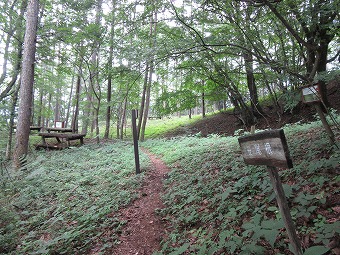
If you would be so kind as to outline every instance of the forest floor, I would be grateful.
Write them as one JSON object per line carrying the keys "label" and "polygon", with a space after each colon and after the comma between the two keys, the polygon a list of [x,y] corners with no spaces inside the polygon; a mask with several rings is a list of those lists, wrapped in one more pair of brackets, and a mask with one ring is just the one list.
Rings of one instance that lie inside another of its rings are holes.
{"label": "forest floor", "polygon": [[122,255],[149,255],[160,248],[160,242],[163,238],[165,228],[165,224],[157,214],[157,210],[164,208],[163,204],[160,197],[163,190],[163,185],[162,181],[166,176],[169,170],[162,160],[161,160],[143,148],[143,150],[149,157],[151,161],[151,168],[147,171],[143,185],[139,191],[138,197],[135,201],[120,212],[120,219],[127,222],[119,239],[119,244],[111,250],[109,254]]}
{"label": "forest floor", "polygon": [[[160,248],[160,242],[166,233],[167,225],[155,212],[164,207],[161,200],[161,196],[163,189],[163,181],[169,169],[159,158],[145,150],[143,151],[149,156],[151,163],[151,168],[146,174],[144,183],[142,187],[139,191],[139,198],[120,212],[121,219],[127,222],[122,232],[120,239],[120,243],[107,254],[126,255],[150,255]],[[245,127],[236,124],[237,118],[231,113],[221,113],[209,116],[193,125],[184,127],[167,134],[168,137],[191,134],[196,134],[200,132],[202,136],[206,136],[210,134],[233,135],[235,131]],[[257,129],[274,128],[279,128],[289,123],[302,122],[308,122],[314,120],[315,111],[314,107],[307,105],[299,105],[299,112],[287,113],[283,114],[279,119],[272,107],[264,107],[266,116],[258,120],[256,127]],[[334,109],[340,111],[340,84],[336,84],[329,88],[329,99]]]}

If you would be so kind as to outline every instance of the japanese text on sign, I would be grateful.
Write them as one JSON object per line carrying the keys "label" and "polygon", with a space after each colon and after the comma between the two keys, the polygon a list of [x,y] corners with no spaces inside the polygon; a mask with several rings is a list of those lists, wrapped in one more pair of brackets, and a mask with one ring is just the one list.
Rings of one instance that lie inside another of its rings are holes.
{"label": "japanese text on sign", "polygon": [[270,143],[268,142],[264,143],[261,143],[263,144],[258,143],[251,145],[246,146],[246,152],[248,156],[259,155],[261,155],[265,154],[272,155],[273,153],[272,147]]}
{"label": "japanese text on sign", "polygon": [[242,153],[245,163],[255,165],[262,165],[282,167],[292,167],[292,164],[288,154],[288,151],[284,135],[282,130],[271,130],[239,138],[239,141]]}

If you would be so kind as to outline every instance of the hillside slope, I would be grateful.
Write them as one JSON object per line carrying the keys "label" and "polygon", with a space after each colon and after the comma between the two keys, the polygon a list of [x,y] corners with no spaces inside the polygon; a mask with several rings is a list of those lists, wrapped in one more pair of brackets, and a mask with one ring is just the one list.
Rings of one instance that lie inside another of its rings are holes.
{"label": "hillside slope", "polygon": [[[166,134],[166,137],[185,135],[193,135],[199,133],[203,136],[206,136],[210,134],[216,134],[228,136],[228,135],[232,135],[237,131],[242,129],[247,130],[251,128],[243,126],[232,112],[221,112],[207,117],[193,124],[179,128]],[[305,123],[315,120],[316,111],[313,106],[300,103],[296,109],[292,112],[284,112],[280,117],[276,112],[272,106],[268,106],[262,107],[266,114],[262,118],[258,118],[256,125],[256,129],[275,129],[280,128],[289,123],[294,123],[298,122]],[[332,82],[328,87],[328,98],[331,103],[331,107],[339,113],[340,109],[340,80]]]}

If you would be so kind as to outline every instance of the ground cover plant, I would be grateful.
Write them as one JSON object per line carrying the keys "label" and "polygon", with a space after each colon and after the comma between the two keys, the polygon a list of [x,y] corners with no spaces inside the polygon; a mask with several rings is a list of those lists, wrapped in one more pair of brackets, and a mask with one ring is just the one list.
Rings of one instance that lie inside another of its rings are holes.
{"label": "ground cover plant", "polygon": [[[149,140],[142,144],[152,152],[163,156],[163,160],[172,168],[165,182],[165,188],[166,192],[163,198],[166,208],[160,211],[160,215],[170,222],[166,237],[162,243],[162,248],[157,254],[292,254],[291,250],[281,217],[276,202],[272,186],[265,167],[246,166],[243,162],[236,137],[220,137],[214,134],[204,138],[199,134],[195,136],[159,140]],[[324,134],[320,122],[314,122],[309,124],[299,125],[289,125],[284,128],[294,165],[291,170],[280,170],[283,186],[291,209],[291,213],[299,234],[305,254],[340,254],[336,243],[340,232],[339,211],[339,204],[340,196],[339,191],[340,150],[336,147],[330,147],[328,139]],[[339,140],[339,129],[336,136]]]}
{"label": "ground cover plant", "polygon": [[[109,254],[118,241],[126,222],[121,216],[121,209],[137,198],[136,191],[140,186],[143,176],[135,177],[133,147],[131,143],[121,141],[98,145],[90,144],[77,148],[72,148],[61,151],[31,151],[24,172],[11,172],[9,167],[1,165],[0,178],[0,254],[89,254],[94,253]],[[171,172],[165,176],[165,193],[163,197],[165,208],[156,211],[165,224],[166,236],[162,242],[162,248],[153,255],[164,254],[291,254],[290,247],[265,167],[244,166],[236,136],[204,135],[198,133],[194,135],[150,140],[139,144],[155,154],[160,155],[171,168]],[[338,147],[330,147],[328,139],[324,134],[320,121],[307,124],[293,124],[284,127],[294,164],[294,169],[280,171],[293,219],[296,224],[306,255],[321,254],[339,254],[337,248],[339,237],[339,174],[340,152]],[[141,162],[143,170],[149,170],[149,161],[141,149]],[[337,140],[339,140],[340,131],[335,128]]]}
{"label": "ground cover plant", "polygon": [[[118,210],[129,203],[136,196],[136,190],[140,185],[143,175],[136,177],[135,173],[132,143],[119,142],[102,145],[86,145],[82,147],[50,152],[35,152],[27,164],[25,172],[13,173],[2,165],[0,199],[0,254],[88,254],[93,247],[100,246],[102,252],[114,245],[125,222],[119,219]],[[148,159],[141,153],[141,167],[144,171],[148,165]]]}

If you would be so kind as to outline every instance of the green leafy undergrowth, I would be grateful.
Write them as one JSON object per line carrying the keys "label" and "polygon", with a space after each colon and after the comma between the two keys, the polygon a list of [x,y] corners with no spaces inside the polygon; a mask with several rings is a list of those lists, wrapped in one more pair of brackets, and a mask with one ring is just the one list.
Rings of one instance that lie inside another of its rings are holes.
{"label": "green leafy undergrowth", "polygon": [[[101,246],[103,252],[117,241],[117,236],[125,222],[119,221],[118,209],[127,204],[137,195],[135,191],[140,185],[143,175],[136,177],[134,165],[133,148],[131,144],[119,142],[114,144],[102,145],[86,145],[81,147],[52,152],[39,152],[34,160],[27,165],[27,172],[22,173],[21,176],[3,186],[0,193],[0,254],[87,254],[90,248],[95,247],[97,243],[106,244]],[[141,168],[146,169],[148,162],[147,157],[142,153],[141,158]]]}
{"label": "green leafy undergrowth", "polygon": [[[162,249],[154,254],[292,254],[281,216],[277,206],[274,192],[265,166],[245,166],[239,148],[237,137],[219,137],[213,135],[207,138],[193,137],[181,137],[170,139],[144,141],[143,146],[148,147],[152,152],[163,156],[163,160],[172,168],[165,181],[166,192],[163,198],[166,208],[159,213],[169,221],[171,226],[167,231],[167,236],[162,243]],[[337,212],[339,197],[338,193],[340,153],[336,147],[331,148],[319,124],[287,127],[287,137],[295,168],[287,170],[278,169],[293,217],[306,254],[320,254],[315,251],[330,251],[328,244],[339,236],[340,224]]]}

